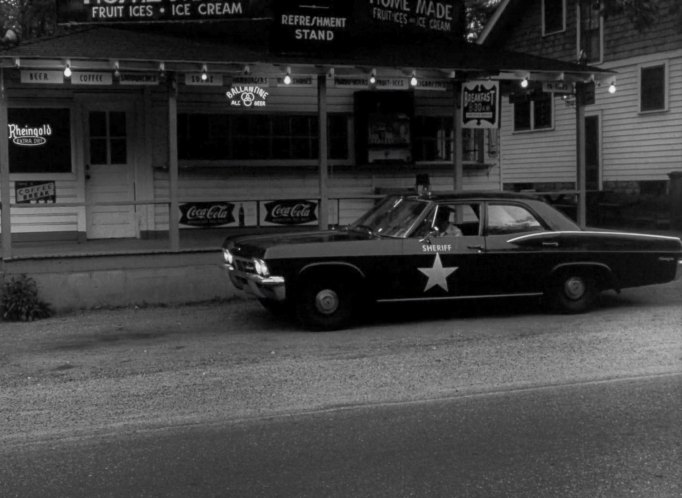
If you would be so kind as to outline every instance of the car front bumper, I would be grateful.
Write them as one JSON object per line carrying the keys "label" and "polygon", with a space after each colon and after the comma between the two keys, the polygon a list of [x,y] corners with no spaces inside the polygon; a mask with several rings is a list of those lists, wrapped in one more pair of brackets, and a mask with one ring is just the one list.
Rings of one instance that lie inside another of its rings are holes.
{"label": "car front bumper", "polygon": [[259,298],[280,301],[286,300],[286,288],[284,276],[273,276],[265,277],[252,273],[244,272],[239,270],[233,265],[225,264],[224,268],[233,284],[236,288],[252,294]]}

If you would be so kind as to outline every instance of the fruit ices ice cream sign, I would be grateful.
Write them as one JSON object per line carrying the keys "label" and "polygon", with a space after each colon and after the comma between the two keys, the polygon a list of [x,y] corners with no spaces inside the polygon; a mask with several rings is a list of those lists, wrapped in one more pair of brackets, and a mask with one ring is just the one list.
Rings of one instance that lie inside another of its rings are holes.
{"label": "fruit ices ice cream sign", "polygon": [[262,0],[248,0],[232,1],[210,0],[57,0],[57,12],[58,22],[63,24],[72,23],[97,23],[175,21],[209,21],[264,17],[269,11],[268,1]]}

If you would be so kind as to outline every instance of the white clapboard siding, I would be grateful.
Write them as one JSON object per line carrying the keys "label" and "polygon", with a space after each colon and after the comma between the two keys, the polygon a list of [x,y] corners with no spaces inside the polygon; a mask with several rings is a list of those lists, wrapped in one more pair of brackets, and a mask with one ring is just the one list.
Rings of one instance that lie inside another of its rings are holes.
{"label": "white clapboard siding", "polygon": [[[601,122],[601,140],[602,178],[604,182],[660,180],[667,180],[669,172],[682,170],[682,65],[682,52],[677,51],[665,54],[659,54],[611,64],[606,68],[616,71],[617,91],[614,95],[608,93],[606,84],[596,89],[595,104],[586,106],[586,115],[598,115]],[[523,182],[558,182],[575,181],[576,147],[575,128],[575,108],[563,105],[560,100],[555,99],[555,130],[547,132],[513,133],[512,128],[513,120],[512,107],[505,98],[501,136],[501,164],[504,183]],[[661,112],[639,113],[639,73],[641,65],[649,60],[668,63],[668,109]]]}
{"label": "white clapboard siding", "polygon": [[[79,228],[79,217],[82,213],[84,208],[78,207],[61,207],[51,204],[40,204],[40,208],[30,204],[23,204],[19,207],[11,208],[11,223],[13,233],[45,232],[77,232]],[[57,203],[72,203],[83,202],[79,196],[78,183],[72,180],[57,180],[55,184]],[[10,182],[10,203],[16,203],[14,182]]]}
{"label": "white clapboard siding", "polygon": [[617,71],[617,92],[613,95],[603,92],[599,94],[596,106],[601,110],[603,137],[603,177],[605,181],[668,180],[668,172],[682,169],[682,96],[682,54],[677,52],[669,54],[656,54],[654,61],[667,61],[669,74],[668,111],[645,114],[639,113],[639,75],[641,58],[630,61],[623,61],[609,68]]}
{"label": "white clapboard siding", "polygon": [[566,182],[575,181],[576,173],[575,108],[566,106],[562,99],[554,98],[554,128],[550,130],[542,130],[526,132],[513,132],[513,105],[504,97],[502,113],[502,126],[500,136],[501,170],[503,183],[550,182]]}

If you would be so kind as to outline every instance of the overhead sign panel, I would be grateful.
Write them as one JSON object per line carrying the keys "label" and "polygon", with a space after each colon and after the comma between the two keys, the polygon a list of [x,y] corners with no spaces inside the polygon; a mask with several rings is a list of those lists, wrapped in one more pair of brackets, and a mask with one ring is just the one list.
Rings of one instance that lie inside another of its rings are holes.
{"label": "overhead sign panel", "polygon": [[351,46],[362,47],[369,43],[384,43],[388,40],[421,40],[435,38],[463,38],[465,14],[464,0],[273,0],[274,24],[271,48],[276,52],[318,52],[325,53],[332,49],[344,50]]}
{"label": "overhead sign panel", "polygon": [[214,21],[238,19],[271,17],[270,6],[271,0],[238,0],[232,1],[210,0],[57,0],[57,19],[59,24],[88,23],[130,23],[153,22],[202,21]]}

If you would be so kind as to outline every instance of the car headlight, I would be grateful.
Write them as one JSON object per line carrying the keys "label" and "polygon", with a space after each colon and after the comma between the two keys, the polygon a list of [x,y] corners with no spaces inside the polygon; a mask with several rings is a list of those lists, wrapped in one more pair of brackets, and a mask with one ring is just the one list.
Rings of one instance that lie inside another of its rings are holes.
{"label": "car headlight", "polygon": [[269,270],[267,264],[262,260],[254,257],[253,261],[255,270],[257,275],[264,277],[268,277],[269,275]]}
{"label": "car headlight", "polygon": [[223,254],[224,260],[226,264],[231,265],[234,263],[234,257],[232,253],[227,249],[223,249]]}

